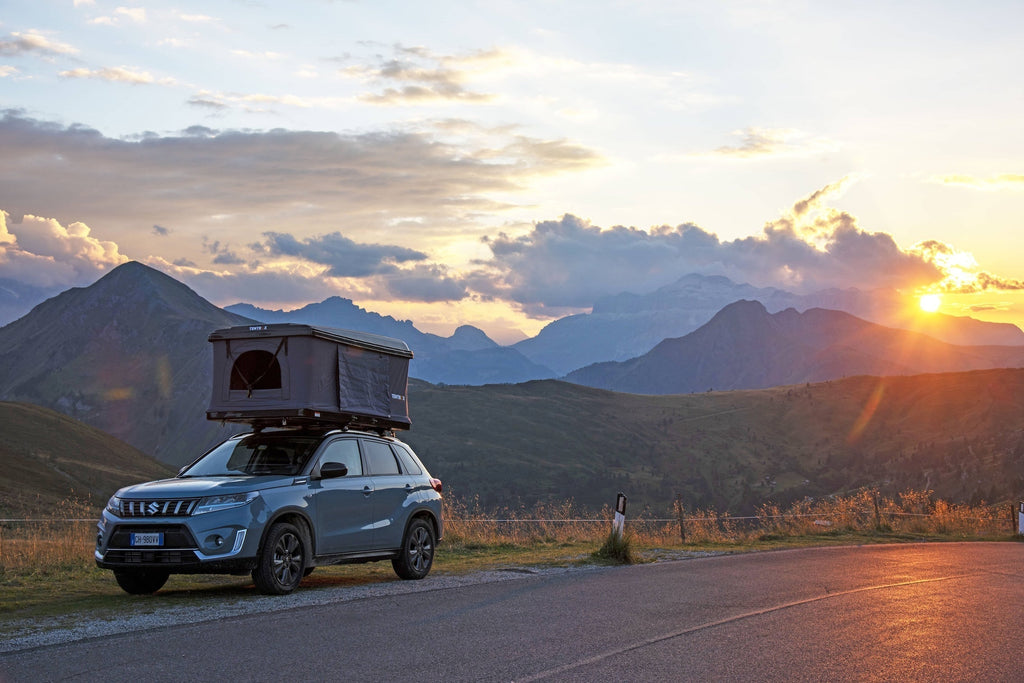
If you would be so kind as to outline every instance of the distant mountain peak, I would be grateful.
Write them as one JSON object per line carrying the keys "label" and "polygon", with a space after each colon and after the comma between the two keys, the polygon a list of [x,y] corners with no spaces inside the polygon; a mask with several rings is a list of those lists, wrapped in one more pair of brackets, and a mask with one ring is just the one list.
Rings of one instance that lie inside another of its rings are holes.
{"label": "distant mountain peak", "polygon": [[448,339],[449,344],[453,350],[475,350],[498,347],[498,344],[489,338],[484,331],[476,327],[469,325],[460,325]]}

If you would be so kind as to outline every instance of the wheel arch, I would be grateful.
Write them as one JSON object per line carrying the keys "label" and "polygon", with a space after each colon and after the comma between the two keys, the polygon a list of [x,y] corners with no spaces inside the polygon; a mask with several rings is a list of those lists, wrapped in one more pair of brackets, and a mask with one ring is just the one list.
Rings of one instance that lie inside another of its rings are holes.
{"label": "wheel arch", "polygon": [[405,538],[409,528],[414,521],[418,519],[422,519],[426,521],[430,524],[434,534],[435,541],[440,541],[441,527],[439,521],[433,512],[428,508],[420,508],[410,515],[403,530],[402,538]]}
{"label": "wheel arch", "polygon": [[257,555],[261,552],[270,530],[276,524],[283,522],[292,524],[303,533],[308,543],[311,555],[316,556],[316,539],[314,531],[315,527],[305,513],[298,509],[285,509],[278,512],[270,518],[264,526],[262,532],[257,550]]}

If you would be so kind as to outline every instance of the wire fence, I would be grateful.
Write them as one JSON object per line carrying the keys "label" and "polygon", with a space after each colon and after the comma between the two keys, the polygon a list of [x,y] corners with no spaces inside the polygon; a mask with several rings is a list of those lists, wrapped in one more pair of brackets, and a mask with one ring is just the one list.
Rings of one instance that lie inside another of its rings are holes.
{"label": "wire fence", "polygon": [[[706,509],[687,509],[677,498],[669,515],[651,514],[649,508],[636,515],[626,515],[625,529],[639,544],[676,545],[698,545],[704,543],[747,543],[791,537],[853,534],[936,535],[959,538],[1007,537],[1018,532],[1017,509],[1012,505],[979,506],[959,505],[933,499],[930,491],[908,492],[885,498],[874,489],[843,496],[795,502],[785,509],[765,503],[752,515],[733,515]],[[530,508],[486,510],[476,499],[465,501],[448,496],[444,503],[445,545],[452,548],[468,548],[499,544],[525,545],[543,543],[600,542],[610,533],[614,512],[609,506],[596,511],[568,501],[538,504]],[[91,558],[96,522],[92,508],[71,506],[56,510],[53,517],[26,515],[0,518],[0,569],[52,559],[58,563],[71,558]]]}

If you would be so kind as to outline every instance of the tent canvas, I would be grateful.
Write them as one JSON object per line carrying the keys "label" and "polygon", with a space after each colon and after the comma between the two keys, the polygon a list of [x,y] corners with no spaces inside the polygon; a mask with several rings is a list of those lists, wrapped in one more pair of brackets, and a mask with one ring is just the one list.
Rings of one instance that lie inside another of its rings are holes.
{"label": "tent canvas", "polygon": [[408,365],[413,355],[404,342],[389,337],[341,329],[288,323],[239,326],[214,331],[209,338],[214,348],[213,388],[207,419],[249,423],[256,425],[286,425],[313,422],[381,429],[410,429],[407,403]]}

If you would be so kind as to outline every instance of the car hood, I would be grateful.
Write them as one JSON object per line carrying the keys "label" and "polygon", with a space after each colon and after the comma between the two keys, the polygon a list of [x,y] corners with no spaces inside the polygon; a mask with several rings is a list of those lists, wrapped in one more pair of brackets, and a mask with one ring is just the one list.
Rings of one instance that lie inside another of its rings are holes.
{"label": "car hood", "polygon": [[115,495],[121,498],[144,499],[169,498],[189,498],[261,490],[289,485],[295,480],[294,476],[263,475],[259,476],[220,476],[185,478],[176,478],[153,481],[126,487],[119,490]]}

